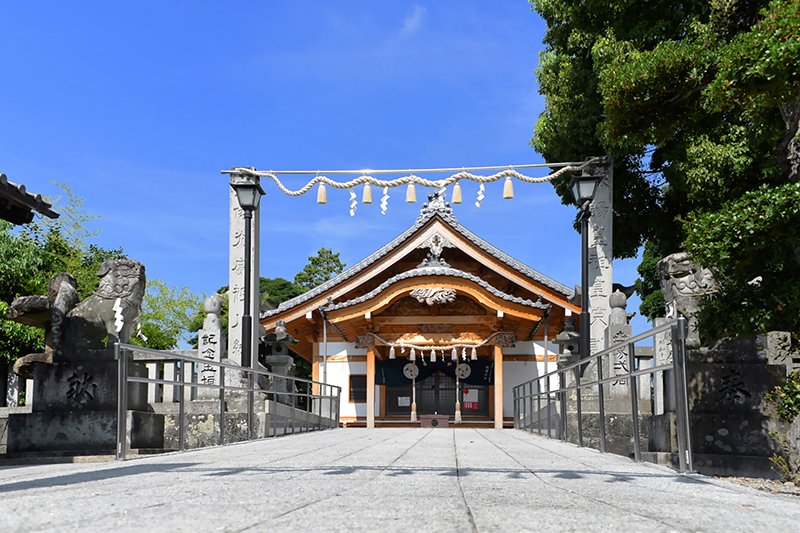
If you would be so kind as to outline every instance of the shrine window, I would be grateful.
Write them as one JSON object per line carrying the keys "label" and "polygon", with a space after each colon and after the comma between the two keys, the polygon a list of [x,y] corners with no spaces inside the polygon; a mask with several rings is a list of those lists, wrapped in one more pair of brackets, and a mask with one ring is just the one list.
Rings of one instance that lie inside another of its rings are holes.
{"label": "shrine window", "polygon": [[366,403],[367,399],[367,375],[349,375],[349,403]]}

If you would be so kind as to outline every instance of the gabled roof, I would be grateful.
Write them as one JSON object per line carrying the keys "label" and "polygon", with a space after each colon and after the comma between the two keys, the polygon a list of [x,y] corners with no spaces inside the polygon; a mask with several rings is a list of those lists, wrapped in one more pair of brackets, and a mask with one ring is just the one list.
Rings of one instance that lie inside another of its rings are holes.
{"label": "gabled roof", "polygon": [[342,283],[363,271],[390,253],[408,240],[433,219],[437,218],[480,249],[523,275],[547,287],[569,299],[574,296],[574,291],[568,287],[542,274],[498,249],[459,224],[449,204],[438,194],[429,195],[429,202],[424,204],[414,224],[390,242],[366,258],[352,266],[330,280],[303,294],[280,304],[276,309],[268,310],[261,314],[262,319],[277,315],[311,300]]}
{"label": "gabled roof", "polygon": [[521,298],[504,293],[478,277],[466,272],[452,268],[439,266],[429,267],[425,266],[406,271],[390,278],[371,291],[359,297],[336,304],[327,308],[325,312],[346,308],[370,300],[396,282],[407,279],[428,276],[435,276],[452,277],[466,279],[475,283],[491,294],[503,300],[532,308],[545,310],[551,308],[550,304]]}
{"label": "gabled roof", "polygon": [[24,185],[10,182],[5,174],[0,173],[0,218],[7,220],[15,224],[24,224],[32,221],[34,210],[50,218],[57,218],[59,214],[51,210],[52,205],[44,200],[41,194],[32,194],[27,192]]}

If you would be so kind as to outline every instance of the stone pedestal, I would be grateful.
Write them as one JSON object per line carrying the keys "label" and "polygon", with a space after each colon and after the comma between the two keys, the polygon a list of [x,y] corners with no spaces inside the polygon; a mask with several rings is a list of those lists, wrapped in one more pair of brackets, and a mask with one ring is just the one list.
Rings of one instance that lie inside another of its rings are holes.
{"label": "stone pedestal", "polygon": [[[264,357],[265,363],[269,365],[271,373],[288,376],[293,376],[294,368],[294,361],[292,357],[288,355],[272,355]],[[284,393],[293,392],[293,380],[273,377],[274,382],[272,387],[261,387],[269,390],[274,391],[276,395],[275,400],[279,403],[287,405],[295,405],[294,397]]]}
{"label": "stone pedestal", "polygon": [[[116,449],[117,415],[117,363],[113,361],[64,361],[56,363],[35,365],[34,373],[33,408],[31,414],[10,414],[8,424],[8,453],[46,452],[81,453],[113,453]],[[130,448],[163,448],[164,417],[147,411],[147,384],[130,383],[128,387],[128,444]],[[133,363],[129,365],[130,376],[147,377],[145,365]]]}

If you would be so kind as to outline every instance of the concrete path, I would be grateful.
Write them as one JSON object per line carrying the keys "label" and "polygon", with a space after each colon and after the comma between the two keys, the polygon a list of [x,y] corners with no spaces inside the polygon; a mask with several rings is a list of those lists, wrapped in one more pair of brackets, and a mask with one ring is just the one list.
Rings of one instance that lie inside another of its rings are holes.
{"label": "concrete path", "polygon": [[682,476],[669,469],[552,441],[516,430],[416,429],[344,429],[119,462],[8,467],[0,469],[0,532],[97,530],[116,531],[458,531],[793,531],[800,531],[800,499],[764,494],[748,488],[699,476]]}

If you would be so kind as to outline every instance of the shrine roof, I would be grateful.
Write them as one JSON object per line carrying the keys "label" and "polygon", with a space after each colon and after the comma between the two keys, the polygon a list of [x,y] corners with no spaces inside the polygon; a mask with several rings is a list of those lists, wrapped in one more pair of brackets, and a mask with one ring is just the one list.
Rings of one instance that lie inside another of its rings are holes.
{"label": "shrine roof", "polygon": [[506,294],[475,275],[451,267],[429,266],[422,266],[393,276],[371,291],[359,297],[342,302],[328,307],[325,311],[333,311],[362,303],[371,299],[393,284],[406,279],[428,276],[435,276],[454,277],[468,280],[477,284],[491,294],[503,300],[533,308],[545,310],[550,309],[551,305],[545,303],[540,300],[534,301]]}
{"label": "shrine roof", "polygon": [[15,224],[24,224],[32,221],[34,210],[50,218],[57,218],[59,214],[51,210],[52,205],[44,200],[41,194],[32,194],[27,191],[24,185],[9,181],[5,174],[0,173],[0,217]]}
{"label": "shrine roof", "polygon": [[[260,315],[261,319],[277,315],[315,298],[358,274],[377,262],[407,241],[433,219],[437,218],[480,249],[521,274],[551,289],[569,299],[574,298],[574,290],[533,269],[487,242],[460,224],[453,213],[452,207],[439,196],[432,194],[429,202],[424,203],[415,223],[394,239],[367,257],[326,282],[303,294],[282,303],[275,309],[265,311]],[[452,269],[455,272],[467,273]]]}

